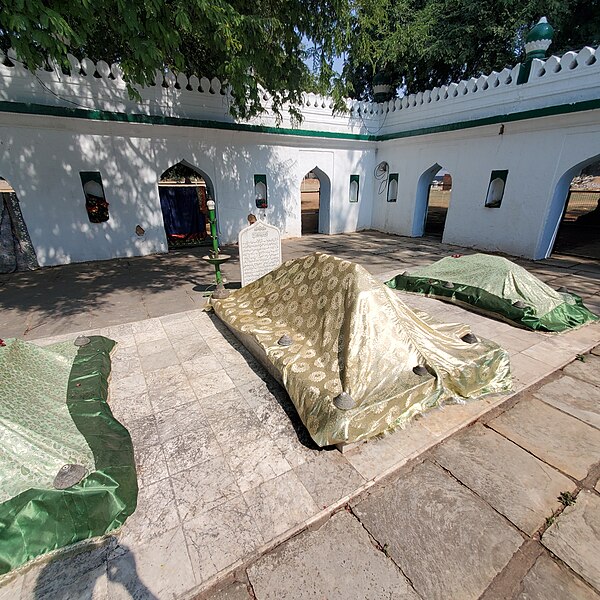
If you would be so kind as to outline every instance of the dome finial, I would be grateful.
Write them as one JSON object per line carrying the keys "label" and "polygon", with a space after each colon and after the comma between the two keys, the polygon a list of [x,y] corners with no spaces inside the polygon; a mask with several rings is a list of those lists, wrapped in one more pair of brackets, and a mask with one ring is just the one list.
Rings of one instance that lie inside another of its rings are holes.
{"label": "dome finial", "polygon": [[528,59],[536,58],[541,59],[545,58],[546,53],[552,42],[552,38],[554,34],[554,30],[548,22],[547,17],[541,17],[536,25],[531,29],[526,37],[525,43],[526,57]]}
{"label": "dome finial", "polygon": [[525,39],[525,44],[526,58],[520,69],[517,81],[517,84],[522,84],[528,81],[533,59],[544,59],[547,51],[551,44],[554,30],[545,16],[540,18],[536,25],[530,30]]}

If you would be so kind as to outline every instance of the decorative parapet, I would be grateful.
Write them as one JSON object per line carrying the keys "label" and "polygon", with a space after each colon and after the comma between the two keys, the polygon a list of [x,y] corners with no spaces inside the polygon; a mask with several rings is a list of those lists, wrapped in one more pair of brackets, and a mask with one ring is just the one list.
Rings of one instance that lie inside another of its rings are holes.
{"label": "decorative parapet", "polygon": [[552,56],[545,60],[533,59],[528,84],[516,86],[520,68],[519,64],[512,68],[455,83],[395,99],[381,105],[382,123],[380,135],[393,137],[399,132],[426,129],[529,111],[590,100],[600,100],[600,49],[586,47],[578,52],[568,52],[560,57]]}
{"label": "decorative parapet", "polygon": [[[103,61],[95,63],[87,58],[80,60],[69,54],[71,73],[66,75],[55,63],[46,70],[39,70],[34,74],[26,69],[13,51],[9,50],[6,57],[0,51],[0,101],[77,109],[91,110],[122,114],[197,120],[233,124],[234,120],[229,111],[231,97],[227,88],[216,78],[211,79],[174,73],[168,70],[157,71],[154,85],[139,89],[141,100],[130,99],[119,64],[110,65]],[[333,99],[315,94],[303,93],[300,110],[303,116],[301,128],[305,130],[337,132],[355,135],[369,135],[369,130],[377,128],[380,119],[378,104],[347,102],[351,110],[346,114],[333,116]],[[258,117],[241,123],[269,127],[291,128],[295,126],[284,107],[281,124],[270,109],[271,99],[267,92],[263,92],[262,101],[267,111]]]}
{"label": "decorative parapet", "polygon": [[[516,86],[521,65],[381,103],[346,100],[347,114],[333,116],[333,99],[310,93],[302,93],[300,110],[304,119],[300,127],[303,132],[326,133],[359,139],[387,139],[418,131],[425,133],[429,130],[488,119],[592,100],[600,99],[600,50],[587,47],[578,52],[568,52],[560,57],[553,56],[545,60],[533,59],[528,83]],[[235,125],[229,111],[231,99],[227,88],[217,79],[198,78],[170,72],[157,72],[154,85],[140,89],[141,100],[130,99],[119,65],[70,57],[71,75],[64,74],[58,66],[31,74],[10,50],[7,57],[0,55],[0,102],[7,103],[96,111],[122,115],[125,121],[132,115],[171,119],[189,119],[202,122],[209,127],[214,123]],[[271,99],[265,91],[262,98],[267,112],[257,118],[235,124],[288,129],[295,126],[284,112],[281,124],[270,109]]]}
{"label": "decorative parapet", "polygon": [[588,72],[587,67],[593,67],[596,74],[600,73],[600,46],[596,49],[589,47],[584,47],[581,51],[577,52],[570,51],[560,57],[556,56],[552,56],[545,60],[534,59],[532,65],[530,77],[530,82],[543,77],[549,78],[559,74],[559,77],[563,76],[570,71],[574,71],[579,68],[578,75],[584,71]]}

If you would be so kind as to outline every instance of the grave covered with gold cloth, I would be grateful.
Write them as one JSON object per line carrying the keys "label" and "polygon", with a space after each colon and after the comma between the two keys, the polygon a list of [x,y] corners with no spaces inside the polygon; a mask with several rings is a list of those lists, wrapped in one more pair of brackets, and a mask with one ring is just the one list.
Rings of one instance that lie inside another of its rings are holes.
{"label": "grave covered with gold cloth", "polygon": [[324,254],[317,253],[287,262],[260,279],[234,292],[227,299],[211,300],[215,313],[285,387],[310,435],[319,446],[350,443],[368,438],[405,423],[416,415],[445,401],[472,399],[486,394],[509,391],[511,384],[508,353],[494,343],[474,336],[467,325],[438,323],[426,314],[411,309],[392,291],[359,265]]}

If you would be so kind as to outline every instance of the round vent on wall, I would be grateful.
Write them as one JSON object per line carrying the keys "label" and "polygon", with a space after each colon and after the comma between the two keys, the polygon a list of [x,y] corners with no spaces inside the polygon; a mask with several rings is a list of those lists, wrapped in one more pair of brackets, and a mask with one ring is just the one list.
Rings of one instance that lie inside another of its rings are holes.
{"label": "round vent on wall", "polygon": [[377,165],[375,169],[374,174],[375,179],[380,182],[379,187],[379,194],[381,194],[386,188],[389,171],[389,165],[386,161],[382,161]]}
{"label": "round vent on wall", "polygon": [[378,180],[379,179],[387,178],[387,176],[389,172],[389,166],[387,162],[385,161],[381,161],[377,166],[375,170],[375,176]]}

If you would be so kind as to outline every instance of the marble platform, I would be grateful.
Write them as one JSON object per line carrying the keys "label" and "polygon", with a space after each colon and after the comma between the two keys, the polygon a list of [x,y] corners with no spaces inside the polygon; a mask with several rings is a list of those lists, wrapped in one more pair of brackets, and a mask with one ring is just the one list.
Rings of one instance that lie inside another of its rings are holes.
{"label": "marble platform", "polygon": [[[512,395],[492,396],[462,405],[450,405],[431,411],[405,429],[358,446],[342,455],[339,451],[318,449],[310,440],[284,390],[274,382],[214,316],[200,309],[86,332],[105,335],[119,342],[114,353],[109,403],[116,417],[128,427],[133,440],[140,486],[138,508],[119,533],[112,537],[102,561],[83,575],[70,557],[29,571],[12,582],[21,598],[55,598],[56,590],[38,582],[53,579],[44,574],[49,568],[60,573],[61,579],[75,590],[92,571],[97,574],[98,597],[125,598],[144,589],[157,598],[190,597],[209,588],[229,573],[343,505],[409,461],[509,399]],[[469,323],[477,335],[494,339],[510,352],[516,393],[531,386],[600,342],[600,326],[594,324],[567,334],[551,335],[525,331],[425,297],[401,294],[407,304],[429,312],[440,320]],[[76,333],[36,340],[41,345],[76,337]],[[97,554],[90,553],[90,560],[98,561]]]}

